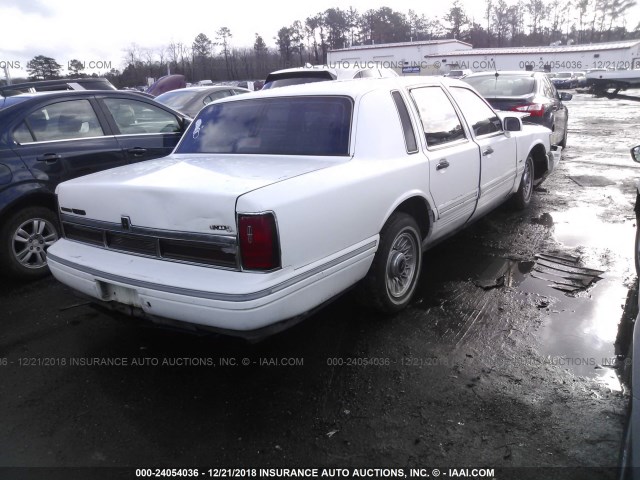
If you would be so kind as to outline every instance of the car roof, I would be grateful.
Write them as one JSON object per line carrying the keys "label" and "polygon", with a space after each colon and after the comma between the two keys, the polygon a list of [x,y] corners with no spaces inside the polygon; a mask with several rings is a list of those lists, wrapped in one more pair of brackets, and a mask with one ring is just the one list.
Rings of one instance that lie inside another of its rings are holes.
{"label": "car roof", "polygon": [[38,103],[44,99],[51,99],[84,98],[92,96],[129,98],[134,100],[150,102],[172,111],[182,117],[185,115],[165,105],[157,102],[153,99],[135,92],[122,90],[61,90],[59,91],[52,91],[28,93],[19,94],[8,98],[25,98],[25,100],[14,104],[0,110],[0,116],[9,115],[24,108],[30,108],[34,103]]}
{"label": "car roof", "polygon": [[304,72],[307,76],[310,72],[327,72],[334,75],[338,80],[343,79],[351,79],[357,72],[364,70],[371,70],[374,68],[356,67],[352,66],[344,67],[338,67],[323,65],[307,65],[309,66],[278,70],[270,73],[269,77],[276,75],[287,75],[293,73],[300,73]]}
{"label": "car roof", "polygon": [[389,90],[422,86],[456,85],[471,88],[468,84],[462,81],[439,76],[421,77],[399,77],[377,78],[349,79],[332,81],[307,83],[288,86],[284,88],[279,88],[256,91],[249,97],[241,96],[227,97],[216,101],[215,103],[223,103],[229,101],[241,101],[247,99],[304,96],[322,96],[326,95],[339,96],[349,96],[353,98],[361,97],[369,92],[380,89],[385,89]]}

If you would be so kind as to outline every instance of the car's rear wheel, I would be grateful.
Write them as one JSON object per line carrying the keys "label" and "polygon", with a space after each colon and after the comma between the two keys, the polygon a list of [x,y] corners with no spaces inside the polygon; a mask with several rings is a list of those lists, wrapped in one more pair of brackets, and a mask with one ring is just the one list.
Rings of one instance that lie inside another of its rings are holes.
{"label": "car's rear wheel", "polygon": [[361,302],[365,302],[383,313],[395,313],[405,308],[411,300],[415,292],[422,264],[422,256],[421,237],[419,228],[412,216],[398,211],[391,216],[381,231],[379,247],[369,271],[363,282],[360,297]]}
{"label": "car's rear wheel", "polygon": [[49,273],[46,258],[46,250],[59,238],[59,229],[56,215],[49,209],[42,207],[30,207],[19,211],[9,218],[0,232],[0,263],[1,271],[7,276],[24,279],[36,279]]}
{"label": "car's rear wheel", "polygon": [[529,154],[525,162],[525,166],[518,191],[513,198],[513,202],[516,208],[521,209],[527,208],[530,203],[534,187],[534,169],[533,158],[531,154]]}

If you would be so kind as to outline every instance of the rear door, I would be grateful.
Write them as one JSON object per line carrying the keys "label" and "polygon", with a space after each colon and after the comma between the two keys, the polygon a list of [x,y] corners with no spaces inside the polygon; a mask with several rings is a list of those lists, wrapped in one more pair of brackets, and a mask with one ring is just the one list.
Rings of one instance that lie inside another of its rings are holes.
{"label": "rear door", "polygon": [[480,172],[480,156],[478,147],[469,137],[451,101],[440,86],[413,88],[410,93],[421,119],[427,149],[425,153],[429,163],[429,188],[437,209],[438,220],[437,225],[439,231],[446,233],[465,223],[474,212],[478,196]]}
{"label": "rear door", "polygon": [[103,170],[123,165],[127,163],[119,144],[109,131],[109,127],[102,122],[96,110],[95,100],[91,97],[58,100],[34,108],[16,126],[12,131],[12,135],[17,145],[13,147],[35,177],[53,189],[59,182]]}
{"label": "rear door", "polygon": [[128,161],[132,163],[162,157],[170,154],[181,138],[184,128],[184,121],[172,112],[150,102],[124,97],[103,97],[98,99],[109,122],[115,133],[115,138],[123,150]]}

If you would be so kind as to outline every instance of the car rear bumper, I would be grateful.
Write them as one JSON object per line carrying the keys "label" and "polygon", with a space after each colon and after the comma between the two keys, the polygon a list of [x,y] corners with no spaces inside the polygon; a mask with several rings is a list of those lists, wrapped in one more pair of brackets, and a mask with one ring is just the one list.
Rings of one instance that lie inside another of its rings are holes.
{"label": "car rear bumper", "polygon": [[192,324],[240,334],[263,328],[304,314],[339,294],[365,276],[372,262],[378,243],[377,236],[329,257],[299,269],[285,269],[269,274],[232,271],[171,262],[110,251],[62,239],[48,250],[48,265],[53,275],[61,282],[105,305],[115,307],[125,306],[129,312],[152,319],[170,319],[176,321],[174,326]]}

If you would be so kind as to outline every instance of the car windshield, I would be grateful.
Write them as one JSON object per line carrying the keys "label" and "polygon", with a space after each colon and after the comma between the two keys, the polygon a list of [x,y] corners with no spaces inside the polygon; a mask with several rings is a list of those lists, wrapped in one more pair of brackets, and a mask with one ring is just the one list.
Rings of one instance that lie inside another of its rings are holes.
{"label": "car windshield", "polygon": [[349,143],[352,107],[351,99],[344,97],[325,97],[283,97],[232,101],[212,104],[203,109],[184,135],[176,151],[181,154],[199,153],[256,154],[345,156],[349,154]]}
{"label": "car windshield", "polygon": [[156,97],[155,100],[176,110],[180,110],[198,93],[194,91],[174,90],[162,94]]}
{"label": "car windshield", "polygon": [[568,72],[564,72],[562,73],[558,73],[556,77],[557,78],[569,78],[573,75],[572,74]]}
{"label": "car windshield", "polygon": [[535,82],[533,76],[507,75],[493,75],[488,75],[473,77],[465,77],[463,80],[472,86],[484,97],[492,97],[501,96],[508,97],[529,95],[534,92]]}

